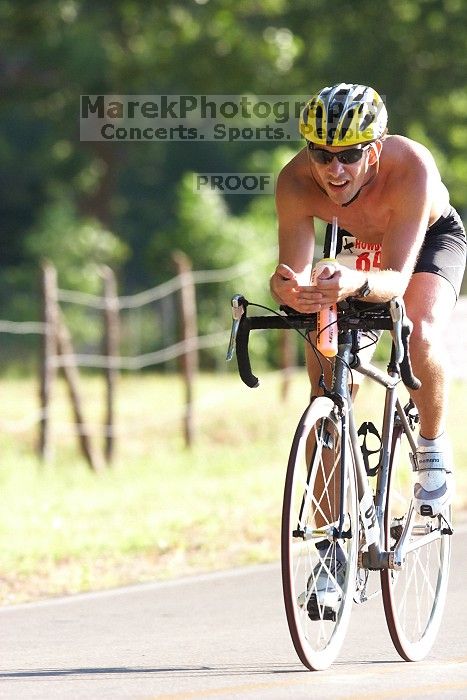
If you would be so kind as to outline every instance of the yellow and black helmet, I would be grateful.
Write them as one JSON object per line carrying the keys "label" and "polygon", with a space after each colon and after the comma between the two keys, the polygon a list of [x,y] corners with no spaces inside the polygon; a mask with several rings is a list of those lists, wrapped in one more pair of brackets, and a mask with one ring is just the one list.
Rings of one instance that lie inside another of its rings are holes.
{"label": "yellow and black helmet", "polygon": [[385,133],[387,125],[387,111],[383,100],[373,88],[356,84],[341,83],[331,87],[325,87],[318,93],[310,98],[302,111],[300,119],[300,133],[310,142],[321,145],[334,146],[348,146],[366,143],[378,139]]}

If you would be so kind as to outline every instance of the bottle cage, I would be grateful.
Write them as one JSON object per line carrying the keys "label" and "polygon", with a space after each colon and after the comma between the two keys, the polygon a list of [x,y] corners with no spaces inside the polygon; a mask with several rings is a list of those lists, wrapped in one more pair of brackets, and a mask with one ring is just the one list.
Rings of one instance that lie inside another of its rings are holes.
{"label": "bottle cage", "polygon": [[[357,432],[358,436],[363,437],[362,445],[360,445],[365,467],[366,472],[368,476],[372,477],[377,474],[380,464],[380,457],[382,449],[382,444],[381,437],[375,425],[372,422],[364,421]],[[367,438],[368,434],[375,436],[379,442],[379,447],[376,449],[370,450],[367,445]],[[374,454],[378,454],[378,462],[375,467],[370,467],[369,457]]]}

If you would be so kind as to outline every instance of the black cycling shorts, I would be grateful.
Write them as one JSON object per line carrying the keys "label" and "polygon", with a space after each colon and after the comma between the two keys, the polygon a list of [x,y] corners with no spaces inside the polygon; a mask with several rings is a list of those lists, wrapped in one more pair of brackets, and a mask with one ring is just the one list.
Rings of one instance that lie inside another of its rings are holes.
{"label": "black cycling shorts", "polygon": [[445,278],[452,284],[457,296],[459,295],[466,265],[466,233],[460,216],[454,208],[450,207],[448,211],[444,214],[428,229],[413,273],[426,272],[437,274]]}

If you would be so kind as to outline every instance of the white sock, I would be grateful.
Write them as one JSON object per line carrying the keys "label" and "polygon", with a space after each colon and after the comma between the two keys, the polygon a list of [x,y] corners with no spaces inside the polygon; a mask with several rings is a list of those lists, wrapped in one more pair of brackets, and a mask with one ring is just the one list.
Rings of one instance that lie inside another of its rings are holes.
{"label": "white sock", "polygon": [[446,435],[443,431],[443,433],[434,439],[427,439],[420,435],[419,434],[417,442],[419,447],[423,447],[430,448],[434,451],[443,449],[446,445]]}

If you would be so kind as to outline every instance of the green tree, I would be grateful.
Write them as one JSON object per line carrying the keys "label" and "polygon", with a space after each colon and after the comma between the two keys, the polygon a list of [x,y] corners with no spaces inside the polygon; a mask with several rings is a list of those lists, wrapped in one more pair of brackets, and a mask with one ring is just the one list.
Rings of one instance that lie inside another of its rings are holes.
{"label": "green tree", "polygon": [[[467,64],[467,4],[461,0],[383,0],[378,3],[336,0],[331,9],[327,0],[241,0],[212,0],[205,2],[171,0],[149,3],[138,0],[92,3],[88,0],[3,0],[0,4],[0,180],[2,186],[2,263],[6,276],[28,262],[27,239],[46,205],[55,204],[57,191],[74,204],[77,218],[93,216],[127,244],[132,252],[124,265],[122,280],[128,292],[166,277],[163,257],[149,255],[179,222],[177,187],[187,173],[205,171],[231,172],[244,171],[256,151],[275,150],[277,143],[165,143],[147,144],[79,142],[78,109],[80,94],[308,94],[322,85],[344,80],[373,84],[387,98],[391,131],[407,133],[432,147],[452,194],[453,203],[462,211],[467,208],[466,106],[465,79]],[[230,198],[229,211],[238,217],[246,208],[246,200]]]}

